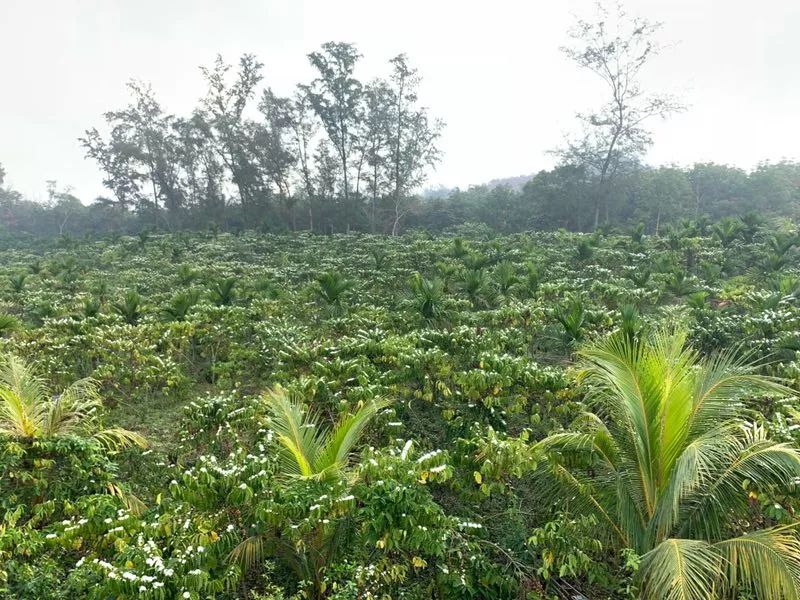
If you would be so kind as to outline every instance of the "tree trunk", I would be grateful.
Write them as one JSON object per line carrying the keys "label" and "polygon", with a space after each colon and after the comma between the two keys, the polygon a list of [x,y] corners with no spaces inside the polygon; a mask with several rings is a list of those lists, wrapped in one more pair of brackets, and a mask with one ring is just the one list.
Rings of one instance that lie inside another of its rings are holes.
{"label": "tree trunk", "polygon": [[599,192],[595,199],[595,204],[594,225],[593,229],[595,232],[598,228],[599,223],[600,207],[600,197]]}

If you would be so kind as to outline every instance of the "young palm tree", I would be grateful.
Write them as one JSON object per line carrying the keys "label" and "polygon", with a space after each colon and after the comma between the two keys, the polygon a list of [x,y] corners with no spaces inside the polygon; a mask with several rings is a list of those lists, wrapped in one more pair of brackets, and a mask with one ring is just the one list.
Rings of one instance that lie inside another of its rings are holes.
{"label": "young palm tree", "polygon": [[38,376],[34,369],[15,356],[10,355],[0,358],[0,435],[6,435],[21,439],[32,439],[71,435],[94,438],[106,447],[115,449],[132,445],[146,446],[144,438],[137,433],[118,428],[103,429],[99,422],[98,413],[102,406],[97,383],[90,379],[82,379],[75,382],[58,395],[54,395],[49,392],[42,378]]}
{"label": "young palm tree", "polygon": [[184,286],[187,286],[197,279],[199,277],[199,273],[193,269],[189,264],[183,264],[178,267],[176,271],[179,283]]}
{"label": "young palm tree", "polygon": [[161,309],[162,318],[166,321],[184,321],[193,307],[199,302],[199,293],[196,289],[177,293],[169,302],[166,306]]}
{"label": "young palm tree", "polygon": [[444,281],[438,277],[431,280],[425,279],[416,271],[409,282],[409,289],[402,295],[400,306],[419,314],[427,322],[443,320],[447,314],[445,303],[446,298]]}
{"label": "young palm tree", "polygon": [[736,592],[747,590],[762,599],[797,598],[800,593],[800,541],[792,528],[774,528],[736,533],[750,513],[747,485],[787,487],[800,473],[800,451],[789,445],[771,441],[762,427],[746,422],[742,397],[756,392],[793,393],[775,381],[755,374],[753,368],[730,353],[706,359],[687,346],[685,333],[661,331],[644,341],[618,334],[583,349],[581,378],[589,387],[589,398],[596,408],[595,414],[584,414],[578,431],[554,434],[539,443],[550,459],[552,480],[570,499],[572,510],[593,512],[605,526],[614,547],[635,549],[642,557],[639,574],[643,597],[655,599],[703,599],[736,597]]}
{"label": "young palm tree", "polygon": [[317,285],[315,289],[317,296],[329,306],[334,311],[342,309],[342,303],[345,293],[354,286],[354,282],[346,278],[342,273],[335,271],[330,271],[319,275],[316,278]]}
{"label": "young palm tree", "polygon": [[112,303],[111,306],[112,310],[119,315],[129,324],[133,325],[137,324],[142,314],[142,308],[143,300],[140,294],[135,290],[128,290],[122,300]]}
{"label": "young palm tree", "polygon": [[712,227],[712,235],[719,240],[723,247],[727,248],[741,235],[744,228],[744,225],[740,219],[732,217],[725,217]]}
{"label": "young palm tree", "polygon": [[25,273],[19,273],[9,277],[9,283],[13,292],[17,293],[21,293],[23,291],[28,275]]}
{"label": "young palm tree", "polygon": [[481,268],[476,269],[467,269],[461,274],[460,287],[468,298],[475,309],[482,308],[487,308],[493,303],[494,297],[494,290],[491,288],[490,281],[486,274]]}
{"label": "young palm tree", "polygon": [[506,260],[499,263],[495,269],[493,276],[494,281],[498,289],[503,296],[507,296],[510,290],[519,283],[519,279],[517,276],[515,267],[511,262]]}
{"label": "young palm tree", "polygon": [[347,467],[354,448],[366,428],[378,412],[387,406],[388,402],[384,400],[378,400],[365,404],[353,413],[345,416],[331,429],[324,428],[314,413],[304,407],[302,403],[289,397],[282,389],[278,388],[266,394],[271,427],[283,449],[282,460],[283,471],[286,475],[318,479],[338,476]]}
{"label": "young palm tree", "polygon": [[556,320],[563,328],[563,335],[565,342],[569,345],[573,344],[582,340],[585,332],[586,318],[586,310],[583,301],[579,296],[572,295],[569,296],[565,305],[557,306],[554,311],[554,316]]}
{"label": "young palm tree", "polygon": [[90,318],[98,316],[102,308],[102,304],[99,298],[93,297],[84,299],[81,307],[80,314],[85,318]]}
{"label": "young palm tree", "polygon": [[12,315],[5,313],[0,313],[0,337],[8,333],[11,333],[20,328],[20,324],[17,318]]}
{"label": "young palm tree", "polygon": [[[345,474],[354,448],[368,425],[379,411],[389,404],[381,399],[365,404],[353,413],[345,416],[331,429],[324,428],[315,415],[296,400],[289,398],[283,389],[278,388],[265,395],[270,418],[270,426],[283,450],[280,457],[283,476],[319,481],[324,484]],[[302,544],[289,543],[282,535],[257,535],[245,539],[231,552],[231,558],[247,569],[259,563],[263,558],[266,548],[279,557],[294,571],[299,580],[309,582],[312,588],[307,592],[311,598],[321,598],[325,596],[324,574],[328,565],[334,562],[344,540],[343,532],[347,527],[343,519],[320,523],[306,538]]]}
{"label": "young palm tree", "polygon": [[219,306],[225,306],[232,305],[236,298],[236,290],[237,280],[234,276],[227,278],[220,278],[212,282],[210,292],[211,298],[214,303]]}
{"label": "young palm tree", "polygon": [[542,274],[539,267],[535,263],[528,261],[525,265],[525,276],[522,281],[518,284],[524,297],[531,298],[535,297],[541,283],[542,278]]}

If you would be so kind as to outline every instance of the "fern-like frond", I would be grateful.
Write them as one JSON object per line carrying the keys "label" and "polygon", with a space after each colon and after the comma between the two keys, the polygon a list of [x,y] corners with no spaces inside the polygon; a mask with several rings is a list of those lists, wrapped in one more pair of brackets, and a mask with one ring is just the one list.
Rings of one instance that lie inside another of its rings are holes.
{"label": "fern-like frond", "polygon": [[264,541],[263,536],[255,535],[247,538],[234,547],[229,556],[229,560],[239,565],[243,571],[247,571],[262,562],[264,555]]}
{"label": "fern-like frond", "polygon": [[275,388],[265,395],[270,418],[270,425],[284,451],[283,455],[284,471],[289,474],[310,477],[315,475],[314,465],[320,450],[321,444],[320,440],[322,436],[317,423],[308,414],[300,402],[289,398],[285,391],[280,388]]}
{"label": "fern-like frond", "polygon": [[720,542],[714,545],[725,558],[727,568],[726,587],[734,590],[742,587],[753,592],[761,600],[795,599],[800,597],[800,540],[795,531],[787,528],[774,528],[749,533],[741,536]]}
{"label": "fern-like frond", "polygon": [[127,447],[136,446],[145,449],[148,445],[146,438],[140,434],[123,428],[106,428],[94,433],[92,437],[98,441],[103,447],[109,450],[119,450]]}
{"label": "fern-like frond", "polygon": [[638,573],[641,584],[641,597],[651,600],[709,600],[713,597],[723,572],[723,560],[721,554],[711,545],[704,541],[687,539],[667,539],[643,556]]}
{"label": "fern-like frond", "polygon": [[378,412],[388,406],[389,402],[381,399],[366,402],[356,412],[346,415],[334,428],[327,438],[316,461],[315,467],[318,472],[331,468],[340,468],[346,465],[348,459],[364,430]]}

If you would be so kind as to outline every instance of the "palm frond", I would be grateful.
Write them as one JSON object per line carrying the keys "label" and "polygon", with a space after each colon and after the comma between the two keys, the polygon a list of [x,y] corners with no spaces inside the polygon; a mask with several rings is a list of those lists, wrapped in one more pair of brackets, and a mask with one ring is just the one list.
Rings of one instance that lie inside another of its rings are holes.
{"label": "palm frond", "polygon": [[641,584],[641,597],[653,600],[711,600],[723,572],[723,561],[719,552],[711,545],[704,541],[687,539],[667,539],[643,556],[638,573]]}
{"label": "palm frond", "polygon": [[243,571],[247,571],[251,569],[262,561],[264,556],[264,541],[263,536],[255,535],[247,538],[234,547],[229,556],[229,560],[239,565]]}
{"label": "palm frond", "polygon": [[604,410],[615,424],[618,432],[617,441],[621,451],[636,465],[639,485],[649,514],[654,510],[657,481],[652,470],[654,465],[653,447],[656,441],[654,424],[658,416],[658,395],[654,390],[656,383],[642,374],[640,366],[647,357],[647,346],[619,335],[613,335],[597,343],[584,348],[578,353],[584,361],[578,378],[589,385],[589,398]]}
{"label": "palm frond", "polygon": [[37,407],[47,400],[47,395],[43,380],[36,374],[33,368],[14,355],[7,355],[0,360],[0,411],[0,431],[22,437],[33,437],[39,434],[39,425],[36,413]]}
{"label": "palm frond", "polygon": [[105,448],[109,450],[117,450],[132,446],[137,446],[145,449],[148,445],[146,438],[140,434],[123,428],[107,428],[94,433],[92,437],[100,443]]}
{"label": "palm frond", "polygon": [[87,378],[76,381],[72,384],[60,395],[55,397],[49,402],[39,402],[39,409],[42,434],[47,436],[76,432],[85,428],[89,421],[97,418],[97,411],[102,405],[98,384],[94,379]]}
{"label": "palm frond", "polygon": [[742,424],[733,444],[724,450],[726,454],[720,461],[721,467],[711,475],[707,484],[703,486],[701,493],[687,499],[685,512],[681,517],[681,534],[697,535],[709,539],[719,539],[731,517],[745,514],[748,509],[747,495],[742,492],[744,481],[752,482],[761,487],[773,486],[784,487],[800,475],[800,450],[788,444],[770,440],[765,429],[757,425]]}
{"label": "palm frond", "polygon": [[694,439],[686,445],[681,454],[676,460],[670,474],[669,480],[660,495],[658,505],[650,524],[650,533],[654,539],[663,539],[670,536],[680,517],[680,512],[686,500],[709,484],[716,473],[728,466],[738,444],[737,436],[740,432],[739,426],[734,424],[720,426],[712,432]]}
{"label": "palm frond", "polygon": [[285,471],[292,474],[308,477],[315,475],[314,465],[321,448],[319,426],[310,415],[304,409],[301,402],[290,399],[282,388],[275,388],[266,394],[267,405],[270,417],[270,425],[284,450],[283,460]]}
{"label": "palm frond", "polygon": [[761,600],[793,599],[800,597],[800,539],[794,531],[786,528],[773,528],[748,533],[739,537],[719,542],[715,546],[723,555],[727,569],[726,587],[734,590],[741,587],[751,591]]}
{"label": "palm frond", "polygon": [[365,428],[372,420],[378,412],[390,404],[387,400],[380,399],[371,401],[364,404],[355,412],[347,415],[335,426],[321,450],[316,462],[316,470],[321,471],[333,467],[344,466],[354,447],[362,435]]}
{"label": "palm frond", "polygon": [[795,397],[796,392],[782,384],[780,380],[756,374],[753,365],[747,362],[748,356],[737,356],[737,350],[722,352],[702,363],[695,377],[694,404],[689,422],[689,436],[701,435],[721,423],[742,417],[743,405],[739,398],[758,393],[769,393]]}

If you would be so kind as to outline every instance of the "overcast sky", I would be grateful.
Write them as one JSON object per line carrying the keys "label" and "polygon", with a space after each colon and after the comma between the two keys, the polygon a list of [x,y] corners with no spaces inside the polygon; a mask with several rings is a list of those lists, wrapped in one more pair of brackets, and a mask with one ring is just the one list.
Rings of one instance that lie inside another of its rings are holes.
{"label": "overcast sky", "polygon": [[[198,65],[211,63],[218,52],[233,63],[243,52],[254,52],[265,65],[265,82],[278,93],[289,94],[296,83],[312,77],[305,55],[327,40],[355,42],[365,57],[359,67],[362,80],[389,72],[385,60],[404,51],[425,77],[420,95],[425,104],[448,123],[441,143],[445,158],[428,183],[463,186],[500,177],[531,173],[553,164],[548,152],[575,126],[574,112],[594,107],[601,99],[594,81],[560,54],[573,14],[587,14],[593,1],[478,0],[0,0],[0,161],[8,172],[7,182],[30,197],[44,198],[45,180],[54,179],[87,201],[104,192],[99,171],[84,155],[77,139],[87,127],[102,125],[102,112],[126,105],[125,81],[134,78],[151,82],[166,111],[188,114],[204,91]],[[654,164],[713,160],[749,168],[760,161],[800,157],[800,0],[627,0],[627,11],[663,22],[662,40],[673,43],[648,69],[648,86],[679,94],[690,109],[654,127],[655,144],[648,158]]]}

